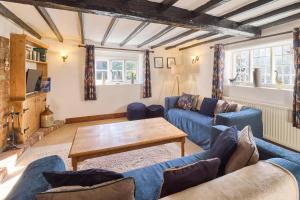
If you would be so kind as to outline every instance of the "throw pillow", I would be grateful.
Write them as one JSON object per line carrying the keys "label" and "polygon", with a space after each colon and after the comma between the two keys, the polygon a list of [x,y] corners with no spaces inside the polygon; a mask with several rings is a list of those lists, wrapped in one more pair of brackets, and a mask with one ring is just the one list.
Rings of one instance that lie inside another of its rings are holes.
{"label": "throw pillow", "polygon": [[100,184],[89,187],[75,186],[67,186],[51,189],[45,192],[36,195],[37,200],[68,200],[66,199],[79,200],[85,199],[92,200],[100,200],[98,199],[107,200],[134,200],[135,187],[134,178],[124,178],[126,179],[121,179]]}
{"label": "throw pillow", "polygon": [[253,134],[250,126],[246,126],[239,134],[239,139],[238,143],[237,148],[232,155],[226,165],[225,172],[225,174],[227,174],[240,169],[244,167],[250,165],[255,164],[257,163],[259,159],[259,155],[258,150],[256,146]]}
{"label": "throw pillow", "polygon": [[218,100],[213,98],[204,98],[202,103],[200,109],[199,113],[205,115],[212,117],[214,116],[214,113]]}
{"label": "throw pillow", "polygon": [[194,107],[196,106],[195,100],[197,99],[197,96],[189,94],[183,93],[179,98],[177,102],[177,107],[185,110],[190,110]]}
{"label": "throw pillow", "polygon": [[229,104],[226,109],[225,112],[228,112],[226,113],[231,112],[236,112],[238,105],[239,104],[233,103],[229,103]]}
{"label": "throw pillow", "polygon": [[228,161],[235,150],[236,150],[238,142],[238,131],[236,127],[228,127],[230,128],[225,129],[216,139],[213,145],[210,150],[209,155],[210,158],[218,158],[222,161],[221,162],[219,170],[218,175],[223,175],[225,170],[225,167]]}
{"label": "throw pillow", "polygon": [[160,198],[182,191],[186,189],[200,184],[211,180],[215,178],[216,178],[218,170],[220,163],[220,159],[216,158],[213,159],[203,160],[196,163],[178,168],[174,168],[168,169],[164,171],[163,176],[164,180],[161,189]]}
{"label": "throw pillow", "polygon": [[225,112],[228,106],[229,106],[228,102],[227,102],[223,100],[218,100],[214,113],[214,115],[218,115],[217,114]]}
{"label": "throw pillow", "polygon": [[197,101],[196,109],[194,109],[199,111],[201,107],[202,103],[204,99],[204,97],[199,95]]}
{"label": "throw pillow", "polygon": [[89,170],[76,171],[48,172],[44,172],[43,174],[46,180],[51,186],[53,188],[64,186],[90,186],[98,184],[105,182],[123,178],[123,175],[118,173],[106,170],[98,169],[87,169]]}

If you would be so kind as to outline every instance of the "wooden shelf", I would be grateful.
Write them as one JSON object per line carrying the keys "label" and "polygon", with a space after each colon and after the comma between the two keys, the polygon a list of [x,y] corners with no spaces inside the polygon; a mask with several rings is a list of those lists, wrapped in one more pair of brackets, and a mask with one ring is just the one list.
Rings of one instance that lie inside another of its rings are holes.
{"label": "wooden shelf", "polygon": [[47,64],[47,62],[39,61],[34,60],[26,59],[26,62],[28,62],[40,64]]}

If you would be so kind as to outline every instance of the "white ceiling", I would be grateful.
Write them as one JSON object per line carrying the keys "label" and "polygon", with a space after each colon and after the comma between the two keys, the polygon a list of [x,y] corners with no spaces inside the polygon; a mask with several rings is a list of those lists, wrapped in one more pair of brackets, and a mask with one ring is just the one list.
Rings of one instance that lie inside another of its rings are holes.
{"label": "white ceiling", "polygon": [[[44,20],[33,6],[0,1],[5,6],[14,13],[21,19],[39,33],[42,37],[51,38],[56,38],[52,31]],[[69,11],[52,9],[47,8],[47,10],[65,40],[68,39],[80,41],[80,26],[77,13]],[[84,29],[85,39],[99,43],[101,42],[111,20],[111,17],[91,14],[83,14]],[[116,46],[122,42],[141,22],[137,21],[119,18],[114,27],[112,32],[107,39],[107,45],[112,45]],[[300,1],[298,0],[275,0],[273,2],[232,17],[230,19],[239,22],[288,5]],[[148,26],[125,45],[136,46],[147,40],[168,26],[166,25],[152,23]],[[221,16],[256,0],[232,0],[207,12],[208,15]],[[193,10],[209,1],[210,0],[179,0],[174,6],[189,10]],[[151,46],[178,35],[188,30],[188,29],[178,27],[169,32],[158,39],[141,48],[144,48]],[[263,20],[251,23],[251,25],[258,26],[295,14],[300,13],[300,9],[290,12],[283,13],[275,17],[271,17]],[[197,32],[168,44],[164,46],[172,46],[184,41],[206,33],[208,33],[201,30]],[[207,38],[203,41],[222,36],[218,35]],[[193,41],[182,46],[186,46],[200,41]],[[164,0],[151,0],[151,1],[160,3]]]}

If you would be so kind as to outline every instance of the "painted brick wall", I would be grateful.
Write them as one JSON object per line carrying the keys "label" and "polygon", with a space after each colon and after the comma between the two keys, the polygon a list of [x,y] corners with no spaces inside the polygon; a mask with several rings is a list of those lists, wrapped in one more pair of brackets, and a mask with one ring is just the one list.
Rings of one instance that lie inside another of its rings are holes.
{"label": "painted brick wall", "polygon": [[6,113],[10,110],[8,105],[10,96],[9,93],[9,88],[10,84],[9,81],[10,75],[8,70],[5,70],[5,61],[9,60],[9,39],[2,37],[0,37],[0,151],[1,153],[3,146],[4,148],[5,140],[7,132],[5,128],[3,128],[3,124],[4,124],[6,119],[5,118]]}

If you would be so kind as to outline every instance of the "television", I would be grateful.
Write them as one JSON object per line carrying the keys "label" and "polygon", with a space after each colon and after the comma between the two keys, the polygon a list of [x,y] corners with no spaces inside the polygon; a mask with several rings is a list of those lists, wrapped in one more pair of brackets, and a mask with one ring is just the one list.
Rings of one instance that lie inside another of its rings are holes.
{"label": "television", "polygon": [[37,91],[39,91],[39,84],[41,80],[42,72],[38,70],[32,69],[28,69],[26,75],[26,93],[31,93]]}

